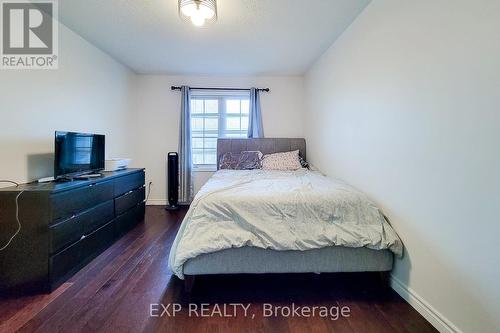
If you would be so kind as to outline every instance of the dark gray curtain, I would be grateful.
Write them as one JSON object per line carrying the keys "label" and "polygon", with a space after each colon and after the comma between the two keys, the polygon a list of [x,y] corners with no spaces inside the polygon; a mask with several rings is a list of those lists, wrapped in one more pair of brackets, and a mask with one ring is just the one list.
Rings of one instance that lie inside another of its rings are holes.
{"label": "dark gray curtain", "polygon": [[260,91],[256,88],[250,88],[250,103],[248,132],[248,138],[263,138],[264,136],[262,121],[260,101]]}
{"label": "dark gray curtain", "polygon": [[191,144],[191,118],[190,101],[191,95],[189,86],[182,86],[181,93],[181,115],[179,125],[179,169],[179,203],[186,204],[192,203],[193,195],[192,159]]}

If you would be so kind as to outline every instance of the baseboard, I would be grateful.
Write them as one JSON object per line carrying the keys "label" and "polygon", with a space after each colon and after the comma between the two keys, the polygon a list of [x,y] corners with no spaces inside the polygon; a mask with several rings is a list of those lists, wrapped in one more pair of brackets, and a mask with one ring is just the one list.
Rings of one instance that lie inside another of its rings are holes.
{"label": "baseboard", "polygon": [[148,201],[147,199],[146,205],[153,206],[157,205],[161,205],[165,206],[167,204],[167,200],[165,199],[149,199]]}
{"label": "baseboard", "polygon": [[454,325],[445,317],[441,313],[435,309],[419,295],[417,293],[391,274],[391,287],[416,310],[437,329],[440,333],[464,333]]}

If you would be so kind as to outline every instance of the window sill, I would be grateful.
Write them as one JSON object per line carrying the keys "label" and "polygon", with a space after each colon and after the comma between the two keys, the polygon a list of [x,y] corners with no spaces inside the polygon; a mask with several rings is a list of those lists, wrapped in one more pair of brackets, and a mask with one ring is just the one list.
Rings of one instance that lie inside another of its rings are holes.
{"label": "window sill", "polygon": [[193,172],[213,172],[217,171],[217,167],[214,165],[212,166],[194,166],[193,168]]}

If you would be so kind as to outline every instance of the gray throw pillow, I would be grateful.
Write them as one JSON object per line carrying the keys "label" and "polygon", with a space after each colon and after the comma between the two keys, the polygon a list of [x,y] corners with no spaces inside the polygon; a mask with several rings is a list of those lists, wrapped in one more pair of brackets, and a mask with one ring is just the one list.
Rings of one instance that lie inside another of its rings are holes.
{"label": "gray throw pillow", "polygon": [[244,170],[261,169],[261,163],[262,153],[259,151],[244,151],[240,153],[233,153],[229,152],[225,153],[222,157],[219,165],[219,169]]}

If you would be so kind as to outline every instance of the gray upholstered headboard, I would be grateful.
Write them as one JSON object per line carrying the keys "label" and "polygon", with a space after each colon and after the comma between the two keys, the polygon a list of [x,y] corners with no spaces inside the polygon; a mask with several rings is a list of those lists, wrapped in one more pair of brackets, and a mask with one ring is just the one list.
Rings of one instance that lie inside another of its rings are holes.
{"label": "gray upholstered headboard", "polygon": [[304,138],[252,138],[248,139],[218,139],[217,144],[217,169],[221,158],[226,152],[238,153],[244,151],[260,151],[264,154],[268,154],[272,153],[299,150],[302,157],[306,160],[306,143]]}

